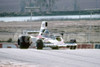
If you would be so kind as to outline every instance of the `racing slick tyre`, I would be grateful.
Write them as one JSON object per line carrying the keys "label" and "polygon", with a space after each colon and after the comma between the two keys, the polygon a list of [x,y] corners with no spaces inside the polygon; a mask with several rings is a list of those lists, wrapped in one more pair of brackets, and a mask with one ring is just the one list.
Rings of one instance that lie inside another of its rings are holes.
{"label": "racing slick tyre", "polygon": [[70,46],[70,49],[76,49],[76,46]]}
{"label": "racing slick tyre", "polygon": [[21,36],[19,40],[18,38],[18,44],[21,49],[28,49],[31,44],[30,45],[29,38],[31,37],[25,36]]}
{"label": "racing slick tyre", "polygon": [[73,46],[70,46],[70,49],[73,49]]}
{"label": "racing slick tyre", "polygon": [[73,49],[76,49],[76,46],[73,46]]}
{"label": "racing slick tyre", "polygon": [[30,45],[29,43],[24,43],[24,42],[20,44],[20,48],[23,49],[28,49]]}
{"label": "racing slick tyre", "polygon": [[43,49],[43,42],[40,38],[38,41],[37,39],[36,45],[37,49]]}
{"label": "racing slick tyre", "polygon": [[17,40],[18,45],[20,45],[20,39]]}
{"label": "racing slick tyre", "polygon": [[57,47],[50,47],[53,49],[60,49]]}

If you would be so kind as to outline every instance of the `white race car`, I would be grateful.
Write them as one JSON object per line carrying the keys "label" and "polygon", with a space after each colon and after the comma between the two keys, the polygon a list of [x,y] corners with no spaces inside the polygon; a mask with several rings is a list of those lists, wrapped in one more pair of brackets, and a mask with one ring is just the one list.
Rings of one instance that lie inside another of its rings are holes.
{"label": "white race car", "polygon": [[75,43],[76,41],[75,40],[71,40],[71,43],[64,43],[64,41],[62,37],[60,36],[56,36],[50,33],[47,28],[48,24],[46,21],[43,21],[41,25],[41,27],[39,33],[37,37],[35,37],[32,35],[27,33],[32,33],[32,31],[27,31],[22,35],[18,38],[18,46],[19,44],[20,48],[24,48],[35,47],[38,49],[43,49],[43,47],[49,47],[53,49],[58,49],[64,47],[65,48],[76,49],[77,44]]}

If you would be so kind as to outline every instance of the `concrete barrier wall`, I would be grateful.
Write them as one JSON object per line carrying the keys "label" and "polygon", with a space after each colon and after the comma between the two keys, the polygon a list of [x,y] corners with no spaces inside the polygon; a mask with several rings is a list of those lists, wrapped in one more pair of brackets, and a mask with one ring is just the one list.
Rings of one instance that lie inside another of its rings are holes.
{"label": "concrete barrier wall", "polygon": [[0,42],[0,48],[2,48],[2,44]]}
{"label": "concrete barrier wall", "polygon": [[77,49],[93,49],[94,47],[94,45],[92,44],[78,44],[77,47]]}
{"label": "concrete barrier wall", "polygon": [[19,47],[15,44],[2,44],[1,42],[0,47],[1,48],[17,48]]}

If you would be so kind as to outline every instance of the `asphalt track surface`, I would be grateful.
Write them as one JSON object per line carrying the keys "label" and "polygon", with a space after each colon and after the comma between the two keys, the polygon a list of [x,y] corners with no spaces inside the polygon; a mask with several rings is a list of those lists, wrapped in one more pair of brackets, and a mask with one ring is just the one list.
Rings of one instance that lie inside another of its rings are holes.
{"label": "asphalt track surface", "polygon": [[7,66],[12,67],[14,67],[14,65],[17,66],[15,65],[20,65],[16,67],[100,67],[100,50],[98,49],[78,49],[74,50],[64,49],[57,50],[45,49],[41,50],[33,49],[24,49],[10,48],[12,49],[8,48],[4,48],[0,49],[0,67],[9,67]]}

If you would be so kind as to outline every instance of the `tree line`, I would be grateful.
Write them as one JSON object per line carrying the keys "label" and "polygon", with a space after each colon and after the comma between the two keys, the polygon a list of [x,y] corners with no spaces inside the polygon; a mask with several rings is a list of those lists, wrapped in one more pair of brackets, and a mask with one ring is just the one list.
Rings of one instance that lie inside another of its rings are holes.
{"label": "tree line", "polygon": [[[93,14],[100,14],[100,10],[92,10],[94,11],[89,10],[81,11],[83,10],[79,11],[53,11],[49,12],[49,13],[45,11],[43,12],[33,12],[33,16],[45,16],[58,15],[87,15],[92,13]],[[30,12],[16,12],[18,13],[14,12],[9,12],[11,13],[6,12],[2,12],[1,14],[0,12],[0,17],[11,16],[30,16],[31,15]]]}

